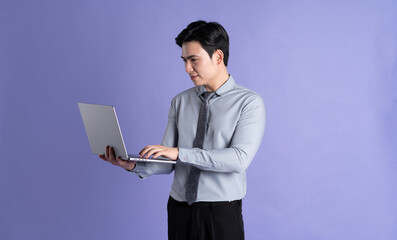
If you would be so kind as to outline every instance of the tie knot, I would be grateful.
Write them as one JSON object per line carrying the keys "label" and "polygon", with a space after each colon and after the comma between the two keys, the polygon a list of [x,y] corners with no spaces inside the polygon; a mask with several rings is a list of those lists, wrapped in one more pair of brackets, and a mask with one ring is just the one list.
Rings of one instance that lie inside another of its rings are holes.
{"label": "tie knot", "polygon": [[208,100],[209,98],[215,94],[215,92],[209,92],[207,91],[203,93],[202,96],[204,99],[204,100]]}

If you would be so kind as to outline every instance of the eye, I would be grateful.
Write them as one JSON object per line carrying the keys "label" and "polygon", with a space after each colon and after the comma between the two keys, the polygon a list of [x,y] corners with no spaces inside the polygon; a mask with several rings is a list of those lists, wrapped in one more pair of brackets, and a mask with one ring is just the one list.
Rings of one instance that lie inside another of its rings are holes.
{"label": "eye", "polygon": [[199,61],[197,60],[199,59],[194,59],[194,58],[190,60],[193,62]]}

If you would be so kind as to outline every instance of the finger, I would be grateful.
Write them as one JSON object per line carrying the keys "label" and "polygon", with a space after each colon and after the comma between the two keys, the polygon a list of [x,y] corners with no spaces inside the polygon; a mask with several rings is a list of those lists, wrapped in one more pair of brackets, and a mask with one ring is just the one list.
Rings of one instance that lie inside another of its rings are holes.
{"label": "finger", "polygon": [[113,147],[110,147],[110,158],[115,160],[116,159],[115,154],[115,152]]}
{"label": "finger", "polygon": [[155,149],[153,148],[151,148],[149,149],[142,154],[142,157],[148,158],[149,157],[155,152]]}
{"label": "finger", "polygon": [[140,152],[140,157],[142,157],[146,155],[148,151],[150,151],[152,147],[152,145],[147,145],[149,146],[145,146]]}
{"label": "finger", "polygon": [[146,145],[145,147],[141,149],[139,153],[140,155],[141,157],[147,147]]}
{"label": "finger", "polygon": [[162,154],[160,153],[164,150],[161,148],[153,148],[146,154],[146,158],[150,157],[151,155],[159,153]]}
{"label": "finger", "polygon": [[104,154],[100,155],[99,154],[99,158],[100,158],[105,161],[107,161],[107,160]]}
{"label": "finger", "polygon": [[106,159],[109,159],[109,146],[106,146],[106,150],[105,155]]}
{"label": "finger", "polygon": [[161,152],[157,152],[153,157],[154,158],[156,158],[160,156],[165,156],[166,154],[166,152],[164,151],[159,151]]}
{"label": "finger", "polygon": [[164,146],[160,145],[161,147],[161,151],[159,151],[152,157],[156,158],[160,156],[162,156],[168,158],[169,158],[172,149]]}
{"label": "finger", "polygon": [[140,154],[145,150],[146,146],[140,150],[139,154]]}
{"label": "finger", "polygon": [[108,149],[108,160],[112,160],[113,154],[113,150],[111,146],[109,146]]}
{"label": "finger", "polygon": [[152,151],[153,157],[154,158],[158,158],[156,157],[163,156],[165,154],[166,154],[167,149],[162,146],[157,147],[159,148],[154,149],[153,153]]}
{"label": "finger", "polygon": [[114,149],[113,147],[110,147],[109,156],[109,158],[112,163],[112,164],[116,164],[117,162]]}
{"label": "finger", "polygon": [[174,160],[177,160],[178,153],[178,149],[176,148],[163,147],[163,150],[159,152],[154,155],[154,158],[158,158],[156,157],[161,156]]}

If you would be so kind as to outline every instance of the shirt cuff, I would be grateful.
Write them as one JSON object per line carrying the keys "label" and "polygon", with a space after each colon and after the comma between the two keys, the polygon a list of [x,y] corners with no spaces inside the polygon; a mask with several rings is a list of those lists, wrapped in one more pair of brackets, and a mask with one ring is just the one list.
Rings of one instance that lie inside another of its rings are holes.
{"label": "shirt cuff", "polygon": [[205,163],[205,157],[203,153],[203,150],[198,148],[194,148],[190,149],[186,148],[179,148],[178,160],[183,163],[192,165],[198,167],[202,166],[206,166],[209,165]]}
{"label": "shirt cuff", "polygon": [[189,154],[191,150],[192,149],[180,148],[178,150],[178,160],[176,161],[179,161],[183,163],[189,163],[188,157],[187,157]]}
{"label": "shirt cuff", "polygon": [[135,168],[131,170],[126,170],[126,171],[134,173],[140,178],[143,179],[147,178],[148,176],[149,175],[145,174],[145,163],[141,162],[136,162]]}

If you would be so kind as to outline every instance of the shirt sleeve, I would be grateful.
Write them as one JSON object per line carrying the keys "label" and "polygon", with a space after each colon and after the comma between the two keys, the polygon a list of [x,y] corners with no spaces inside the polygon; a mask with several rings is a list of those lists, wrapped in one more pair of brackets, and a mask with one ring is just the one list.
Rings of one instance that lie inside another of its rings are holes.
{"label": "shirt sleeve", "polygon": [[192,165],[202,170],[218,172],[241,172],[246,170],[254,157],[261,143],[265,127],[265,106],[263,100],[259,95],[256,95],[248,101],[242,109],[240,117],[236,125],[234,133],[228,148],[220,149],[179,148],[179,152],[178,161]]}
{"label": "shirt sleeve", "polygon": [[[142,162],[137,162],[135,168],[130,171],[136,173],[142,180],[152,175],[165,174],[169,174],[175,169],[175,164],[164,163]],[[178,135],[176,124],[175,109],[175,100],[171,101],[171,106],[169,110],[167,127],[161,144],[168,147],[176,147],[177,143]]]}

